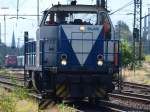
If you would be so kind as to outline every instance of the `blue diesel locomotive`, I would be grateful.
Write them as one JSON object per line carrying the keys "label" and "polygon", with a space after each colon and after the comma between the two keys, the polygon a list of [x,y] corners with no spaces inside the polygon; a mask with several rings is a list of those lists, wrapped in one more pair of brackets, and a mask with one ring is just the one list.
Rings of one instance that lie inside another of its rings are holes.
{"label": "blue diesel locomotive", "polygon": [[115,39],[113,26],[108,13],[107,9],[100,4],[98,5],[80,5],[75,3],[77,2],[73,2],[69,5],[62,5],[60,4],[52,6],[50,9],[44,11],[42,20],[39,27],[37,31],[37,41],[28,41],[28,34],[26,31],[25,36],[25,82],[26,86],[35,88],[39,92],[48,94],[53,97],[61,99],[73,98],[77,99],[84,98],[94,99],[98,99],[106,97],[108,93],[114,91],[113,76],[114,74],[118,74],[120,65],[119,41]]}

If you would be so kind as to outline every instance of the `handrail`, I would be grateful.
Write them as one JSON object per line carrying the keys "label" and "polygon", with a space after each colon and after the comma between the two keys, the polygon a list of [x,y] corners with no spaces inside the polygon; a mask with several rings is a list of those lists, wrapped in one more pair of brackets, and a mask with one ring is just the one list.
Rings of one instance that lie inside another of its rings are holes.
{"label": "handrail", "polygon": [[[104,42],[109,43],[110,42],[114,42],[114,47],[115,47],[115,43],[118,43],[116,44],[118,47],[117,46],[117,51],[116,53],[114,48],[112,52],[112,53],[107,51],[102,54],[106,59],[104,60],[106,63],[109,62],[108,58],[109,56],[113,56],[114,61],[116,57],[117,58],[117,62],[115,62],[119,65],[120,65],[121,57],[120,59],[121,53],[119,49],[119,43],[121,41],[117,40],[104,40]],[[36,52],[35,50],[36,48],[35,44],[31,45],[33,47],[31,48],[30,48],[27,46],[27,50],[26,51],[25,56],[30,56],[28,57],[32,56],[30,57],[35,58]],[[50,54],[58,54],[59,55],[63,53],[64,52],[60,52],[54,51],[55,52],[50,51],[46,51],[42,48],[40,52],[40,54],[43,54],[40,56],[44,56],[44,55],[49,53]],[[78,54],[87,54],[90,52],[75,52]],[[45,42],[49,41],[47,40],[43,40],[45,39],[41,40],[41,42],[42,44],[40,45],[45,44]],[[32,43],[30,44],[34,43],[35,41],[30,42],[32,41],[24,43],[27,45],[29,42],[29,44]],[[88,40],[92,40],[93,42],[93,39],[86,39]],[[69,39],[72,40],[76,40],[76,39]],[[55,40],[57,39],[53,39],[51,40]],[[77,40],[81,40],[82,39],[78,39]],[[43,58],[41,57],[41,59],[45,59]],[[33,50],[30,50],[28,49],[32,49]]]}

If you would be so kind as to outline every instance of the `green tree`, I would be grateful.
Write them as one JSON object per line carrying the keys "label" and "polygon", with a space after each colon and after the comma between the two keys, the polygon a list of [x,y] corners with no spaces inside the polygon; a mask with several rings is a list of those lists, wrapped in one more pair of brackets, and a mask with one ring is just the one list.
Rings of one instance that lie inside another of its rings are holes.
{"label": "green tree", "polygon": [[124,41],[121,42],[122,50],[122,66],[124,67],[128,67],[132,68],[132,65],[134,61],[133,53],[132,52],[132,47],[128,42],[124,40]]}
{"label": "green tree", "polygon": [[134,58],[133,52],[132,41],[133,37],[132,39],[132,33],[129,28],[129,27],[126,23],[122,21],[118,21],[116,27],[115,26],[116,36],[118,40],[119,38],[121,42],[122,54],[122,66],[124,67],[128,67],[132,69],[133,68]]}
{"label": "green tree", "polygon": [[118,21],[116,26],[115,29],[116,33],[116,37],[121,40],[125,40],[129,42],[132,41],[132,34],[129,28],[129,27],[126,23],[122,21]]}

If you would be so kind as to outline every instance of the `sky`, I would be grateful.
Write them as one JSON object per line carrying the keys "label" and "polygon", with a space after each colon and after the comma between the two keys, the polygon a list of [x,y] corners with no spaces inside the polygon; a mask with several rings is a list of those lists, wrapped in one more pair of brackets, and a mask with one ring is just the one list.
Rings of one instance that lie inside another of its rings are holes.
{"label": "sky", "polygon": [[[29,31],[29,37],[32,38],[36,38],[37,21],[37,17],[25,17],[25,19],[19,18],[18,20],[14,17],[7,17],[6,15],[6,35],[7,39],[6,40],[7,45],[11,45],[11,40],[13,32],[14,30],[16,40],[16,44],[18,38],[22,38],[20,40],[20,44],[23,43],[23,37],[24,31]],[[127,23],[130,27],[130,29],[132,29],[133,23],[133,15],[128,15],[126,14],[133,13],[133,4],[128,7],[110,16],[113,24],[116,25],[117,21],[121,20]],[[32,14],[36,15],[37,13],[37,0],[19,0],[19,14],[21,15],[23,14],[28,15]],[[17,14],[17,0],[0,0],[0,15],[7,14]],[[132,2],[135,0],[108,0],[108,9],[112,12],[128,3],[132,1]],[[51,7],[53,3],[54,4],[57,4],[58,2],[58,1],[63,4],[67,4],[69,0],[39,0],[40,2],[40,14],[46,9]],[[143,0],[143,16],[148,13],[148,7],[150,7],[150,0]],[[3,43],[4,41],[4,17],[2,16],[0,16],[1,30],[1,36]],[[95,4],[96,0],[77,0],[79,4]],[[4,9],[2,8],[6,7],[9,9]]]}

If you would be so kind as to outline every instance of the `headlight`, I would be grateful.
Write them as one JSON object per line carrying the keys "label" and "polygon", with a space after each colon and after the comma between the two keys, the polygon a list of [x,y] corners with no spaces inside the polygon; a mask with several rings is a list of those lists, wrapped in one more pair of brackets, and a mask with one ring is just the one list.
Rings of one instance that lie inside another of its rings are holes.
{"label": "headlight", "polygon": [[97,64],[98,66],[102,66],[103,64],[103,56],[102,55],[98,55],[97,58]]}
{"label": "headlight", "polygon": [[67,61],[66,60],[62,60],[61,63],[64,67],[65,66],[67,65]]}
{"label": "headlight", "polygon": [[98,66],[102,66],[103,65],[103,61],[102,60],[98,60],[97,64]]}
{"label": "headlight", "polygon": [[85,31],[85,27],[84,26],[80,26],[80,30],[81,32]]}
{"label": "headlight", "polygon": [[61,64],[62,66],[66,66],[67,64],[67,55],[63,54],[61,56]]}

